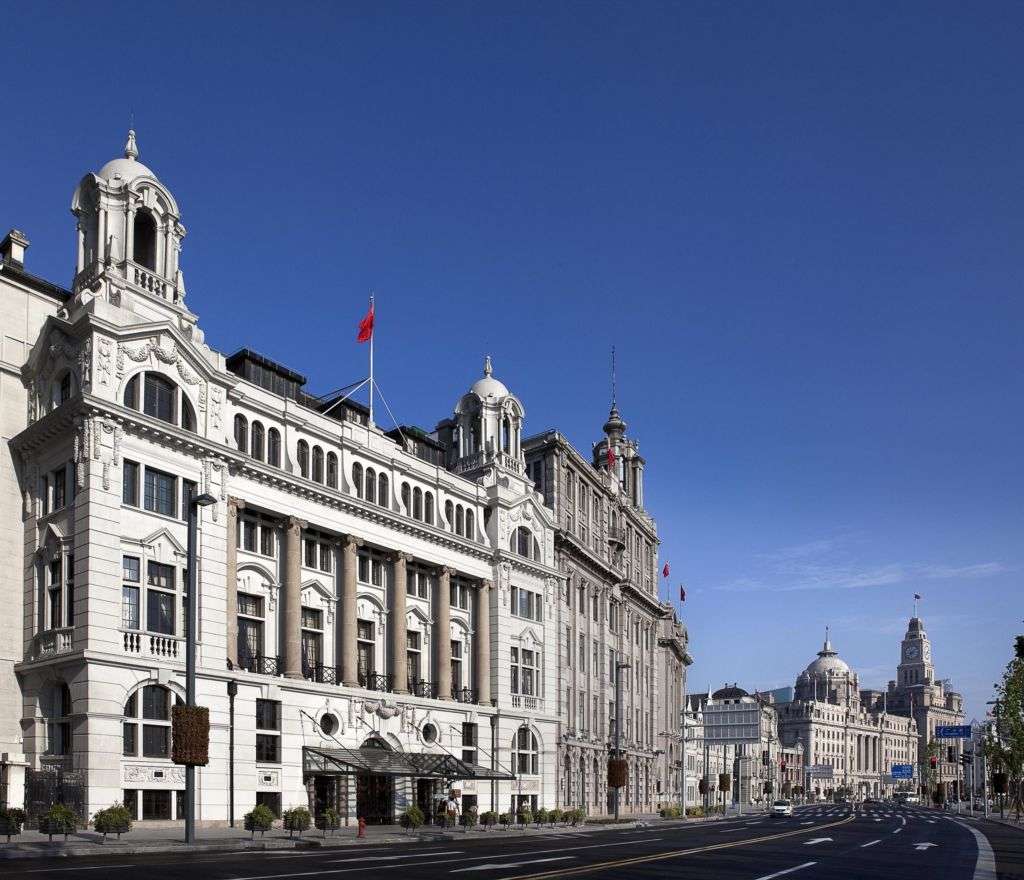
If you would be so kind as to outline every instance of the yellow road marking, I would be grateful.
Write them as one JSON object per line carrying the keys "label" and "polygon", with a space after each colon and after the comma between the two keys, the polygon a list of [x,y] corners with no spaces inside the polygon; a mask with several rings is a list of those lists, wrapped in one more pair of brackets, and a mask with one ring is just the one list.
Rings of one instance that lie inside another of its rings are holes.
{"label": "yellow road marking", "polygon": [[740,846],[760,843],[818,831],[847,824],[857,818],[854,813],[839,821],[813,827],[763,836],[755,838],[718,844],[711,844],[706,846],[592,864],[579,867],[505,878],[505,880],[542,880],[579,875],[609,868],[633,865]]}

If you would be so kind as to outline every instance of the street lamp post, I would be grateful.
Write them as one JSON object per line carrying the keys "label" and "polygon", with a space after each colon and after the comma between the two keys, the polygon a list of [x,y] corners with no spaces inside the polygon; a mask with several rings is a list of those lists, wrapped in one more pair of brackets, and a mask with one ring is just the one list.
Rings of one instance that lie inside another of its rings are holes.
{"label": "street lamp post", "polygon": [[[631,668],[631,664],[618,660],[615,665],[615,694],[616,716],[614,750],[616,759],[621,761],[621,739],[623,716],[623,706],[621,682],[622,670]],[[620,814],[620,787],[613,788],[614,796],[613,800],[614,818],[617,822]]]}
{"label": "street lamp post", "polygon": [[[195,707],[195,689],[197,598],[197,541],[199,508],[216,503],[216,498],[208,493],[198,494],[192,489],[188,499],[187,576],[186,619],[186,706]],[[186,780],[185,801],[185,844],[195,844],[195,767],[190,764],[185,767]]]}

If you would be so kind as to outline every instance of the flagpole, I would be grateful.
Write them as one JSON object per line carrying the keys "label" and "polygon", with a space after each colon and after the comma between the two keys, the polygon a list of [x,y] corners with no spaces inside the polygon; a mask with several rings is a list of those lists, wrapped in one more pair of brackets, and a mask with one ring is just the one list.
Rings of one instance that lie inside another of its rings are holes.
{"label": "flagpole", "polygon": [[[374,333],[375,327],[372,327],[369,342],[369,425],[374,425],[373,406],[374,378]],[[374,296],[371,292],[370,299],[370,309],[372,315],[375,312],[374,301]]]}

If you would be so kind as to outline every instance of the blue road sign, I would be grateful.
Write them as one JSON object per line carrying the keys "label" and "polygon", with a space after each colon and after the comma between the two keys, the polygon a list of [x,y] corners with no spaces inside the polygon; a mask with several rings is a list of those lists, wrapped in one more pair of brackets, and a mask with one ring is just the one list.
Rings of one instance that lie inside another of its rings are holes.
{"label": "blue road sign", "polygon": [[971,725],[949,725],[947,726],[937,726],[935,729],[935,736],[939,739],[969,739],[972,735],[972,730]]}
{"label": "blue road sign", "polygon": [[891,777],[895,779],[913,779],[913,766],[909,764],[894,764],[891,769]]}

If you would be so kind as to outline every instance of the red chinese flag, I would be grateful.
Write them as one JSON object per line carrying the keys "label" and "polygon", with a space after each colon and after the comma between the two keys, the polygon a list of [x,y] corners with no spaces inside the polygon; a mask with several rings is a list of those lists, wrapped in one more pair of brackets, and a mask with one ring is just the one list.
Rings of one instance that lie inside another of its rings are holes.
{"label": "red chinese flag", "polygon": [[357,339],[357,343],[364,343],[368,341],[372,338],[374,326],[374,304],[371,300],[369,310],[359,324]]}
{"label": "red chinese flag", "polygon": [[670,574],[670,568],[668,563],[666,562],[663,569],[662,573],[663,577],[668,578]]}
{"label": "red chinese flag", "polygon": [[607,448],[607,465],[610,469],[615,467],[616,461],[616,456],[614,448],[609,444]]}

